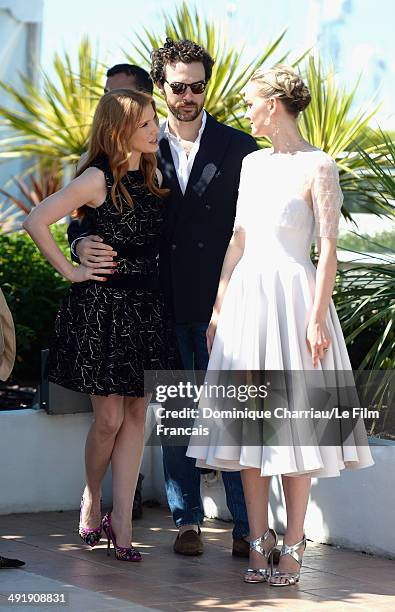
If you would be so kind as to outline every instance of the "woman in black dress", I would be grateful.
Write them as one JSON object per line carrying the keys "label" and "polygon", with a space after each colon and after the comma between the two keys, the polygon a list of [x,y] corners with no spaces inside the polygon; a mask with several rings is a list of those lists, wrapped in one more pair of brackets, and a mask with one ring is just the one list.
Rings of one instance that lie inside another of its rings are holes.
{"label": "woman in black dress", "polygon": [[[58,272],[74,283],[63,300],[55,325],[55,332],[50,351],[49,380],[67,388],[90,394],[94,413],[94,421],[87,436],[86,449],[86,485],[81,503],[80,536],[92,547],[99,542],[103,528],[108,538],[108,547],[113,540],[116,557],[121,560],[138,561],[142,556],[131,544],[131,526],[132,504],[143,451],[144,423],[149,396],[144,395],[144,370],[172,369],[173,365],[172,334],[158,282],[158,246],[164,223],[164,197],[167,191],[160,188],[161,176],[156,167],[155,153],[158,147],[158,122],[152,98],[142,93],[119,89],[108,93],[100,100],[94,118],[88,155],[74,180],[57,193],[47,198],[31,212],[24,225],[43,254]],[[64,257],[51,235],[49,226],[74,211],[87,216],[96,233],[116,254],[115,263],[110,261],[95,269],[81,265],[75,267]],[[105,516],[102,523],[100,509],[101,483],[110,461],[112,465],[113,491],[113,512]]]}

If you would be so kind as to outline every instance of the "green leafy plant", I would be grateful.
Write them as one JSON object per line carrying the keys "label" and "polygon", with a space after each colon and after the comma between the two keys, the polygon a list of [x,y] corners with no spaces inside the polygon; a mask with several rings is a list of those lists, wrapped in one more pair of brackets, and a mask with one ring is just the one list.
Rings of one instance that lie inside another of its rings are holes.
{"label": "green leafy plant", "polygon": [[[395,268],[394,264],[395,252],[394,248],[387,245],[386,252],[376,256],[371,265],[359,266],[346,270],[340,275],[341,291],[337,291],[337,303],[347,341],[353,343],[361,342],[362,338],[369,339],[368,344],[362,352],[358,368],[387,369],[395,369]],[[393,201],[395,201],[395,182],[393,172],[395,164],[395,146],[388,136],[382,133],[382,137],[386,146],[386,152],[373,155],[366,151],[360,150],[360,154],[370,172],[376,178],[376,186],[393,217]],[[368,249],[371,241],[366,239]],[[371,245],[372,252],[377,243]]]}
{"label": "green leafy plant", "polygon": [[19,110],[10,110],[4,103],[0,105],[0,113],[4,135],[0,140],[1,151],[0,158],[23,157],[30,161],[29,171],[35,168],[37,157],[41,164],[47,161],[51,164],[55,161],[60,172],[63,165],[77,162],[82,153],[86,150],[92,120],[97,101],[102,92],[104,69],[93,54],[89,40],[85,37],[80,44],[78,52],[78,73],[73,72],[71,57],[65,52],[63,58],[55,53],[53,64],[56,79],[52,80],[49,75],[44,73],[42,87],[33,85],[27,78],[21,77],[22,88],[14,87],[0,80],[0,87]]}
{"label": "green leafy plant", "polygon": [[385,155],[386,144],[380,134],[376,134],[368,125],[377,112],[379,106],[369,103],[358,109],[354,109],[353,104],[358,82],[349,91],[337,84],[333,70],[325,71],[320,61],[310,57],[306,69],[306,77],[311,95],[311,103],[301,115],[299,125],[302,134],[307,140],[333,157],[339,169],[340,180],[344,198],[343,215],[351,221],[353,212],[369,212],[380,215],[392,215],[391,206],[377,193],[377,186],[365,157],[359,151],[364,148],[367,157],[373,154],[380,156]]}
{"label": "green leafy plant", "polygon": [[[371,264],[355,264],[339,270],[334,296],[334,300],[346,342],[353,368],[362,371],[367,384],[369,401],[380,411],[380,419],[373,421],[369,434],[395,438],[395,423],[392,410],[394,399],[393,371],[395,364],[395,250],[390,253],[374,255]],[[361,402],[366,402],[365,397],[361,397]]]}
{"label": "green leafy plant", "polygon": [[[14,318],[16,328],[17,346],[17,356],[14,375],[19,381],[36,383],[39,381],[40,363],[40,349],[48,347],[49,338],[53,328],[54,319],[62,298],[70,283],[60,276],[42,256],[33,242],[28,235],[22,232],[16,232],[12,234],[0,234],[0,284]],[[66,256],[69,251],[66,235],[66,227],[62,225],[55,225],[52,229],[54,237]]]}
{"label": "green leafy plant", "polygon": [[337,283],[334,294],[334,300],[339,316],[355,369],[395,369],[395,270],[394,265],[395,253],[393,249],[390,257],[386,254],[378,254],[373,257],[371,264],[355,264],[339,270]]}
{"label": "green leafy plant", "polygon": [[375,141],[367,142],[368,146],[364,148],[360,146],[358,151],[365,164],[366,168],[373,180],[380,201],[384,202],[389,215],[393,220],[395,208],[394,204],[395,200],[395,182],[394,178],[395,152],[395,136],[385,132],[380,129],[378,134],[383,144],[379,147],[375,147]]}

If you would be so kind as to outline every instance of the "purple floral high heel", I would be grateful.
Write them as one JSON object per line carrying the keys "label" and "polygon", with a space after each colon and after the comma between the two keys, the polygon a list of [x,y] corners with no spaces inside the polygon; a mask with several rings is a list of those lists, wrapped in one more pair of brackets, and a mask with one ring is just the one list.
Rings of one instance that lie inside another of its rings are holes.
{"label": "purple floral high heel", "polygon": [[134,562],[142,561],[142,557],[140,553],[136,548],[132,547],[125,547],[117,546],[116,541],[116,537],[113,531],[111,523],[111,513],[105,513],[107,514],[103,517],[102,524],[103,529],[107,537],[107,555],[110,556],[110,544],[112,541],[114,548],[114,552],[116,559],[123,561]]}
{"label": "purple floral high heel", "polygon": [[84,501],[84,497],[82,495],[80,509],[79,530],[79,534],[83,541],[91,547],[93,548],[95,546],[100,542],[102,534],[102,524],[98,527],[93,529],[87,528],[82,526],[82,520],[81,522],[82,514],[82,509]]}

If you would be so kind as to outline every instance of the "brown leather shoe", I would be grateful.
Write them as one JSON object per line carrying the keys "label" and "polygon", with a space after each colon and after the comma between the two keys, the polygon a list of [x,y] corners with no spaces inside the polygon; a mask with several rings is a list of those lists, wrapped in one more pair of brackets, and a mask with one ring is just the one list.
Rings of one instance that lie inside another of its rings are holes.
{"label": "brown leather shoe", "polygon": [[[233,541],[232,556],[238,557],[249,558],[249,542],[242,538],[234,538]],[[276,547],[273,551],[273,562],[276,566],[279,562],[280,554],[280,550]]]}
{"label": "brown leather shoe", "polygon": [[193,556],[201,555],[203,552],[203,542],[201,536],[201,531],[199,526],[198,532],[192,529],[186,531],[181,534],[182,535],[178,534],[173,547],[174,552],[179,554]]}
{"label": "brown leather shoe", "polygon": [[249,556],[249,552],[250,548],[249,546],[249,542],[247,541],[243,538],[233,538],[233,541],[232,556],[239,557],[248,558]]}

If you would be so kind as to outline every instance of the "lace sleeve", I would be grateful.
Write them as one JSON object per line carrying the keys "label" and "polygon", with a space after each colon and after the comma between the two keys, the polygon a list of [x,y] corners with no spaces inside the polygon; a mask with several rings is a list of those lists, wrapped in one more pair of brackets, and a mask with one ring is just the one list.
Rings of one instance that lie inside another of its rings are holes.
{"label": "lace sleeve", "polygon": [[313,177],[311,190],[316,229],[316,237],[323,237],[336,238],[338,233],[338,227],[341,209],[343,201],[343,195],[340,187],[338,170],[334,160],[328,159],[321,163],[318,167]]}
{"label": "lace sleeve", "polygon": [[241,231],[245,232],[247,225],[247,212],[248,204],[250,199],[249,192],[249,188],[250,184],[248,178],[248,170],[247,172],[248,163],[246,158],[244,158],[241,169],[237,203],[236,210],[236,214],[234,224],[233,231]]}

